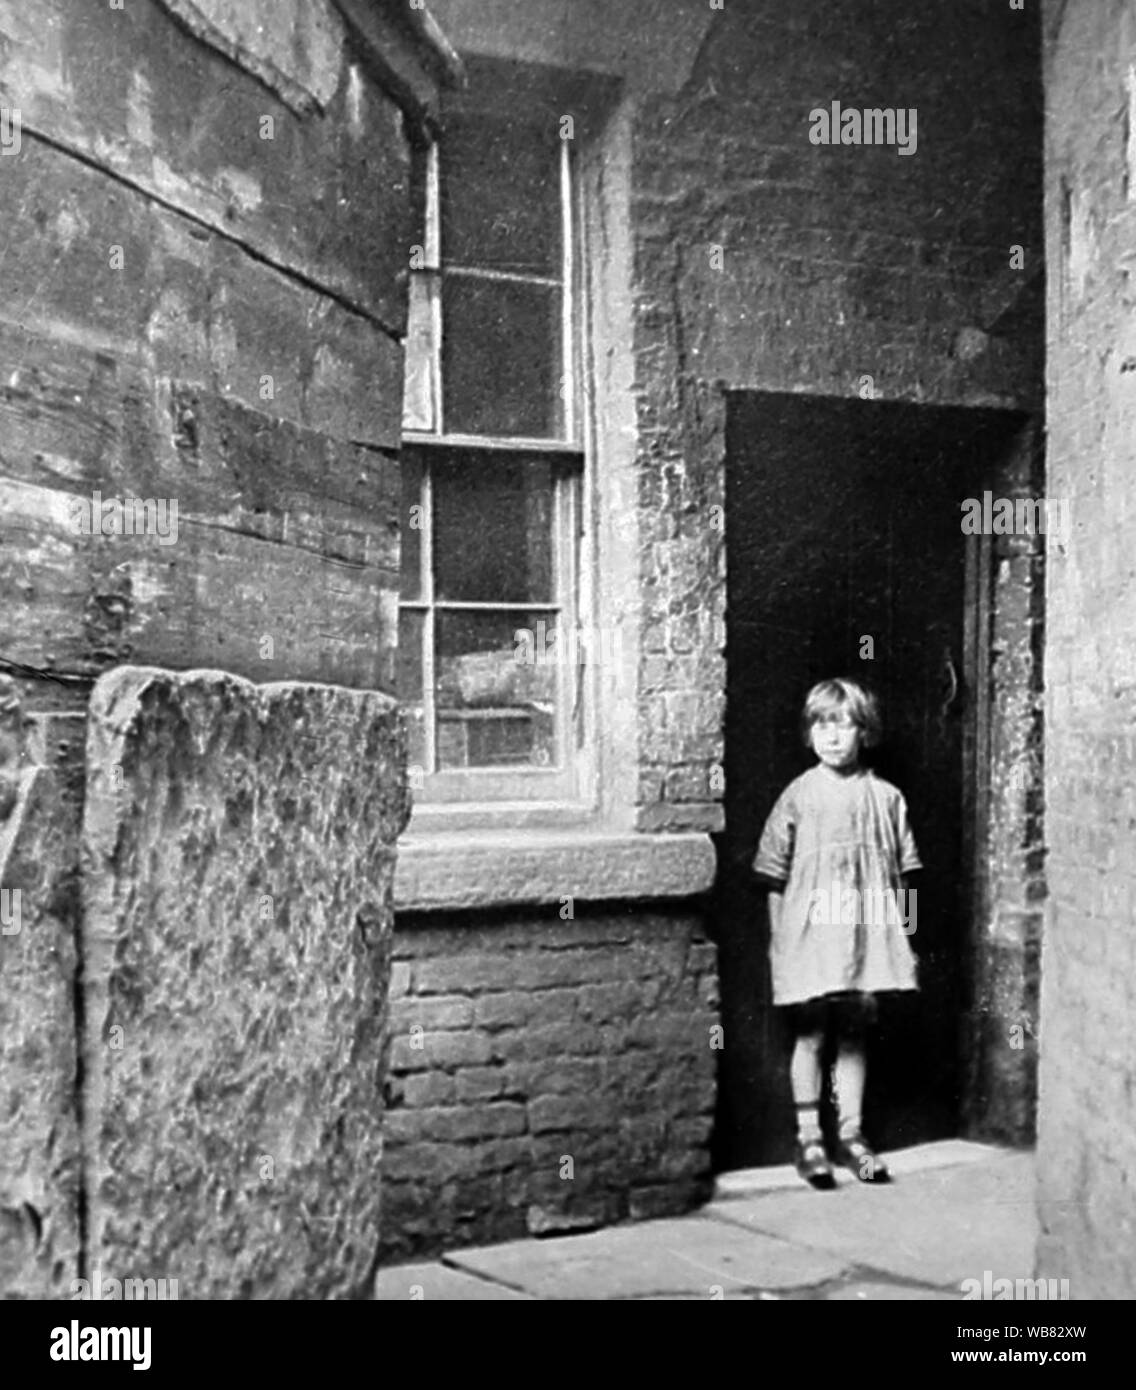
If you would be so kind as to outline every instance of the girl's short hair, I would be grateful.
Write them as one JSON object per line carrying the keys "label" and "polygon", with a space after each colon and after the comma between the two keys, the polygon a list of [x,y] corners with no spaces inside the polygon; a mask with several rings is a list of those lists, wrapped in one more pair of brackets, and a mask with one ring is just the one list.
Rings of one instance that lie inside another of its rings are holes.
{"label": "girl's short hair", "polygon": [[819,682],[808,692],[802,717],[802,736],[807,747],[810,743],[812,726],[826,716],[839,711],[846,711],[860,731],[863,747],[868,748],[876,746],[882,737],[882,724],[877,696],[852,679],[836,678]]}

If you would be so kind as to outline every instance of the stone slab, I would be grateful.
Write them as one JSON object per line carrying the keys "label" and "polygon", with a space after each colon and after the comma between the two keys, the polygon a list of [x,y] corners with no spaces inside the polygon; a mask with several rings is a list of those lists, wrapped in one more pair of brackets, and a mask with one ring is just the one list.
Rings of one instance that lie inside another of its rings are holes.
{"label": "stone slab", "polygon": [[541,903],[561,903],[566,895],[582,901],[691,896],[707,891],[713,882],[716,860],[711,837],[698,833],[663,835],[609,833],[567,828],[556,833],[547,831],[411,834],[401,846],[396,882],[396,897],[400,910],[431,910]]}
{"label": "stone slab", "polygon": [[894,1284],[874,1282],[859,1282],[843,1286],[828,1294],[828,1301],[953,1301],[963,1298],[961,1291],[952,1292],[906,1284]]}
{"label": "stone slab", "polygon": [[378,1241],[384,1040],[395,839],[407,820],[402,723],[392,700],[378,693],[293,682],[259,686],[223,672],[120,667],[97,682],[91,696],[83,834],[84,1130],[90,1269],[107,1278],[177,1278],[180,1299],[364,1297]]}
{"label": "stone slab", "polygon": [[381,1270],[375,1279],[374,1298],[378,1301],[506,1301],[510,1300],[531,1301],[530,1295],[486,1279],[478,1278],[440,1263],[420,1263]]}
{"label": "stone slab", "polygon": [[694,1216],[612,1228],[579,1236],[514,1242],[498,1246],[457,1252],[446,1258],[453,1265],[544,1299],[579,1300],[632,1299],[664,1294],[715,1297],[748,1290],[797,1288],[838,1278],[846,1264],[840,1257],[734,1228],[730,1224]]}
{"label": "stone slab", "polygon": [[0,1298],[70,1298],[72,1281],[79,1276],[79,1198],[81,1174],[76,1086],[77,1040],[74,1014],[78,904],[78,842],[82,802],[84,721],[78,716],[56,716],[28,721],[23,717],[13,681],[0,676]]}
{"label": "stone slab", "polygon": [[704,1210],[709,1217],[837,1256],[846,1263],[878,1269],[900,1277],[953,1289],[991,1269],[994,1278],[1032,1277],[1037,1233],[1032,1154],[1004,1153],[987,1161],[897,1175],[897,1182],[876,1188],[848,1180],[832,1192],[819,1193],[806,1188],[715,1202]]}
{"label": "stone slab", "polygon": [[[897,1179],[909,1174],[966,1163],[981,1163],[1004,1154],[1004,1150],[988,1145],[961,1140],[945,1140],[890,1152],[886,1155],[889,1166]],[[734,1170],[720,1174],[714,1181],[714,1200],[751,1196],[771,1191],[800,1190],[802,1181],[792,1164]],[[857,1182],[853,1175],[837,1171],[836,1176],[837,1184]]]}

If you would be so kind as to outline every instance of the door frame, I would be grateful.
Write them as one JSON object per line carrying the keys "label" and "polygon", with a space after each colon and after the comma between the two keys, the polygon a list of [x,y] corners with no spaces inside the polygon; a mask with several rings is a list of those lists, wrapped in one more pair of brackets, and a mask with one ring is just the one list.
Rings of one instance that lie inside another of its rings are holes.
{"label": "door frame", "polygon": [[[998,896],[990,874],[994,794],[993,767],[997,722],[1005,717],[993,698],[993,679],[999,549],[992,536],[964,537],[965,543],[962,682],[966,698],[961,731],[961,867],[960,904],[967,904],[969,919],[959,964],[958,1125],[960,1135],[987,1137],[1000,1100],[988,1084],[991,1022],[984,1011],[989,997],[992,947],[989,926]],[[948,403],[896,401],[892,404],[953,413],[969,418],[968,459],[962,471],[978,497],[988,487],[998,495],[1011,495],[1014,490],[1038,493],[1043,470],[1043,428],[1036,414],[1019,409]],[[795,393],[717,386],[715,406],[719,412],[723,502],[727,499],[728,397],[741,396],[771,400]],[[854,399],[817,393],[817,400],[855,405]],[[1030,679],[1040,681],[1040,654]],[[729,519],[727,515],[726,535],[728,575]],[[1027,1143],[1032,1135],[1022,1131],[1020,1138]],[[1044,587],[1037,596],[1044,607]],[[1028,454],[1028,467],[1019,466]]]}

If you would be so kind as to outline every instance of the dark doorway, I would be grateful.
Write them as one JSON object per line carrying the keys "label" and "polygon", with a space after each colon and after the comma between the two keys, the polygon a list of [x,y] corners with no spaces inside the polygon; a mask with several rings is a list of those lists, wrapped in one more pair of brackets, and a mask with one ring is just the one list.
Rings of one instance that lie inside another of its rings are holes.
{"label": "dark doorway", "polygon": [[920,963],[920,992],[893,1000],[871,1038],[865,1125],[880,1146],[894,1148],[956,1135],[960,1126],[970,968],[971,840],[976,703],[970,696],[981,633],[973,618],[981,606],[980,558],[990,550],[961,534],[962,501],[981,496],[1026,418],[1011,412],[750,392],[727,395],[727,518],[728,576],[725,830],[719,838],[719,873],[714,910],[726,1045],[722,1053],[714,1157],[719,1170],[789,1160],[794,1125],[787,1070],[788,1042],[769,997],[766,900],[750,869],[757,838],[778,793],[813,761],[797,733],[803,696],[815,680],[846,673],[868,682],[881,698],[886,738],[872,765],[905,793],[925,869],[918,882],[917,923],[911,942]]}

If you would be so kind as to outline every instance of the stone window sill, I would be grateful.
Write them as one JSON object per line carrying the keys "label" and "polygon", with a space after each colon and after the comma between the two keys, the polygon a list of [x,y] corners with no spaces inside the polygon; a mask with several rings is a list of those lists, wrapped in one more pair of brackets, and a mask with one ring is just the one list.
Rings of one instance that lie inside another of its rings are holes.
{"label": "stone window sill", "polygon": [[714,880],[716,857],[710,835],[698,833],[650,834],[582,827],[410,832],[399,841],[394,893],[396,910],[401,912],[561,903],[564,898],[586,901],[682,898],[707,892]]}

